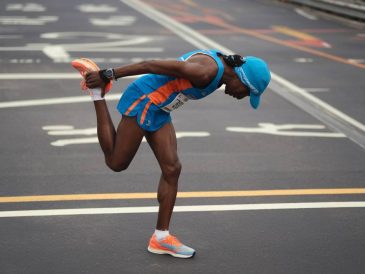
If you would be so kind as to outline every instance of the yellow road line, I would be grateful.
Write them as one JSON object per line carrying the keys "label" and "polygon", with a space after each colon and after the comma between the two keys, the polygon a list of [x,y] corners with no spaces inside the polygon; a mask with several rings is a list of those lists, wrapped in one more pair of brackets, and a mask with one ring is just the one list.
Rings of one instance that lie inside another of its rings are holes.
{"label": "yellow road line", "polygon": [[[269,190],[254,190],[232,191],[210,191],[188,192],[179,192],[177,196],[179,198],[214,198],[237,197],[252,197],[275,196],[289,196],[312,195],[342,195],[365,194],[365,188],[336,188],[334,189],[291,189]],[[140,199],[154,199],[157,197],[156,193],[103,193],[101,194],[76,194],[54,195],[21,196],[0,197],[0,203],[13,203],[30,202],[71,201],[94,200],[117,200]]]}
{"label": "yellow road line", "polygon": [[285,26],[272,26],[272,30],[273,29],[278,32],[297,38],[301,40],[321,40],[318,38],[313,36],[306,33],[289,28]]}

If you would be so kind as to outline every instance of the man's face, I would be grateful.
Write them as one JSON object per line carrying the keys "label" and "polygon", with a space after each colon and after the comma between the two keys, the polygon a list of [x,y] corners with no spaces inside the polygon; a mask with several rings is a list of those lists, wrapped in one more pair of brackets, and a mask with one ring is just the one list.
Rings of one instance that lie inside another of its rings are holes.
{"label": "man's face", "polygon": [[235,98],[239,100],[244,98],[245,97],[250,95],[249,92],[248,88],[241,82],[237,76],[227,83],[226,82],[225,91],[226,94]]}

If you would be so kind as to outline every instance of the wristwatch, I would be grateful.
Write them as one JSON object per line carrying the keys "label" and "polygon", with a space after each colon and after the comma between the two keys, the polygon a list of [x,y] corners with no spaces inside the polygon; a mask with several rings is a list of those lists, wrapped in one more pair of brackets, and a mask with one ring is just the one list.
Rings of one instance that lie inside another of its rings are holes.
{"label": "wristwatch", "polygon": [[107,83],[113,80],[118,80],[115,77],[115,73],[113,68],[107,68],[109,69],[100,70],[99,74],[102,79],[105,83]]}

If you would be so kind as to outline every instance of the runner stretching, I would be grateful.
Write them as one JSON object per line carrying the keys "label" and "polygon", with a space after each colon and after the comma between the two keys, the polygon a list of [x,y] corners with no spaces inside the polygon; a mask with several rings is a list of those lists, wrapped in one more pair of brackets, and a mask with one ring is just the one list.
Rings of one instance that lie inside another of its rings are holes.
{"label": "runner stretching", "polygon": [[[169,225],[176,198],[181,165],[177,153],[177,145],[175,132],[170,116],[170,112],[181,106],[189,100],[203,99],[224,84],[226,94],[238,99],[250,96],[250,104],[255,109],[259,106],[260,98],[270,81],[270,73],[268,67],[264,61],[252,56],[242,57],[238,55],[224,55],[220,52],[215,50],[198,50],[185,54],[177,60],[152,60],[110,69],[99,70],[98,66],[89,59],[77,59],[72,62],[73,66],[80,71],[84,78],[82,82],[83,89],[89,89],[96,110],[98,139],[105,156],[105,161],[108,167],[117,172],[127,169],[138,149],[144,136],[147,140],[160,166],[162,173],[159,183],[157,197],[159,204],[159,209],[156,229],[149,242],[148,249],[151,253],[162,254],[169,254],[175,257],[188,258],[195,256],[195,250],[182,244],[177,238],[169,234]],[[141,74],[147,74],[140,77],[129,85],[119,101],[117,108],[122,117],[117,129],[115,130],[103,95],[111,89],[112,81],[123,77]]]}

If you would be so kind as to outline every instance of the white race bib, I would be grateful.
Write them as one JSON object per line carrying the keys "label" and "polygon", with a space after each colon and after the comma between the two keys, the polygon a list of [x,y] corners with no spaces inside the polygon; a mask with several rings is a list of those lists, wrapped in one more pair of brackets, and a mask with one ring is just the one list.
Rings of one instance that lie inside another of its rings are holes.
{"label": "white race bib", "polygon": [[161,108],[163,110],[167,112],[170,112],[180,107],[186,103],[189,99],[189,98],[182,93],[179,93],[172,102],[171,102],[167,105]]}

